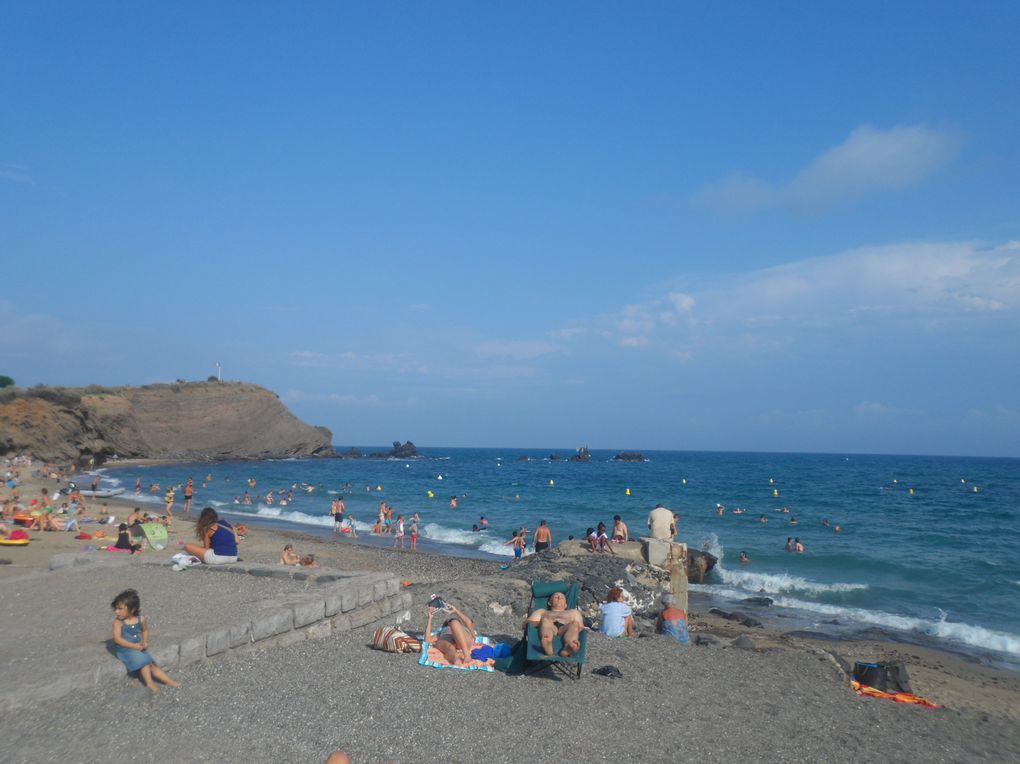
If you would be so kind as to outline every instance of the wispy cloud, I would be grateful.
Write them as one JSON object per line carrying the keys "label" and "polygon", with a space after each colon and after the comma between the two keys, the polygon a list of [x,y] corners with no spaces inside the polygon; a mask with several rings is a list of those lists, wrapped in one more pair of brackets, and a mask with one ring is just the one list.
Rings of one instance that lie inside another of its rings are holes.
{"label": "wispy cloud", "polygon": [[630,304],[600,318],[600,336],[626,347],[652,347],[675,355],[679,346],[685,359],[698,348],[711,345],[775,351],[804,329],[912,323],[932,328],[968,319],[1020,310],[1020,241],[989,247],[970,242],[926,242],[861,248],[730,276],[726,283],[711,284],[681,292],[669,289],[643,303]]}
{"label": "wispy cloud", "polygon": [[18,184],[35,185],[35,179],[30,176],[25,168],[19,165],[9,164],[0,164],[0,179]]}
{"label": "wispy cloud", "polygon": [[488,340],[482,342],[476,347],[476,351],[480,356],[488,358],[526,359],[537,358],[554,352],[557,348],[552,344],[542,340]]}
{"label": "wispy cloud", "polygon": [[924,125],[899,126],[886,130],[865,125],[854,129],[845,141],[816,157],[787,182],[774,182],[748,175],[736,174],[711,184],[697,193],[694,201],[721,212],[746,211],[774,208],[812,209],[854,200],[870,192],[904,188],[917,184],[945,167],[955,158],[963,144],[963,136],[958,130],[930,128]]}
{"label": "wispy cloud", "polygon": [[854,412],[859,415],[866,416],[883,416],[896,413],[896,409],[879,402],[869,401],[862,401],[854,407]]}
{"label": "wispy cloud", "polygon": [[352,371],[370,370],[375,371],[384,370],[409,374],[427,374],[429,368],[408,355],[399,353],[381,353],[367,354],[348,351],[337,353],[326,353],[308,350],[300,350],[289,353],[289,361],[292,365],[304,368],[334,369]]}

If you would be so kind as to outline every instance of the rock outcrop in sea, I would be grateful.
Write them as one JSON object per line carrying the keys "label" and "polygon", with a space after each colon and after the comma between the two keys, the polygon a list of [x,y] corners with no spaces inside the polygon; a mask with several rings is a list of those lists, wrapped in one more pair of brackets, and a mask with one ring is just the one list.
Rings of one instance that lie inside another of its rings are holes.
{"label": "rock outcrop in sea", "polygon": [[99,463],[111,457],[186,460],[217,460],[333,456],[332,435],[327,428],[308,425],[293,415],[272,391],[253,383],[209,381],[124,387],[5,389],[0,396],[0,455],[28,454],[45,461],[72,461],[94,456]]}

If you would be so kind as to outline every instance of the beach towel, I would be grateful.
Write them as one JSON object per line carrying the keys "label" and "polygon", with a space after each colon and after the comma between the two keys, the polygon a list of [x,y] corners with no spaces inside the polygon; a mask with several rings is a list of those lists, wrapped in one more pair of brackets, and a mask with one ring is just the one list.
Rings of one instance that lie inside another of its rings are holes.
{"label": "beach towel", "polygon": [[[491,659],[483,661],[473,659],[465,665],[457,666],[450,664],[444,655],[430,643],[427,649],[423,649],[419,664],[435,668],[440,668],[494,672],[494,661]],[[491,638],[476,634],[476,640],[472,647],[472,652],[486,645],[491,645]],[[439,632],[433,633],[433,641]]]}
{"label": "beach towel", "polygon": [[910,693],[901,692],[893,693],[885,692],[863,684],[855,680],[851,680],[851,686],[858,695],[889,699],[900,703],[913,704],[931,708],[940,708],[941,706],[926,698]]}

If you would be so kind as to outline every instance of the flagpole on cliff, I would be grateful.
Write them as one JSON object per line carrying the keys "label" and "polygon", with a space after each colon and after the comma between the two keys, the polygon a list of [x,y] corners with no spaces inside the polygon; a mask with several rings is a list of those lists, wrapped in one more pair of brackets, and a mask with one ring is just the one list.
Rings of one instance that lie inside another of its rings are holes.
{"label": "flagpole on cliff", "polygon": [[220,363],[218,361],[214,363],[217,370],[217,379],[218,381],[222,381],[222,371]]}

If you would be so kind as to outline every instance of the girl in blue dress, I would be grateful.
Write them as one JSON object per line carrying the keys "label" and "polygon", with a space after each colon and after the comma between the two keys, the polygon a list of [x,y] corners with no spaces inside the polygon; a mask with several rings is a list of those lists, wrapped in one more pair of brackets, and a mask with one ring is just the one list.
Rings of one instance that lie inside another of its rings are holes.
{"label": "girl in blue dress", "polygon": [[117,595],[111,604],[115,614],[115,621],[113,627],[113,639],[116,646],[116,655],[125,665],[129,673],[138,671],[144,683],[154,696],[161,691],[153,679],[173,687],[180,687],[179,683],[171,678],[157,665],[147,649],[149,645],[148,621],[140,615],[140,599],[138,593],[131,588]]}

